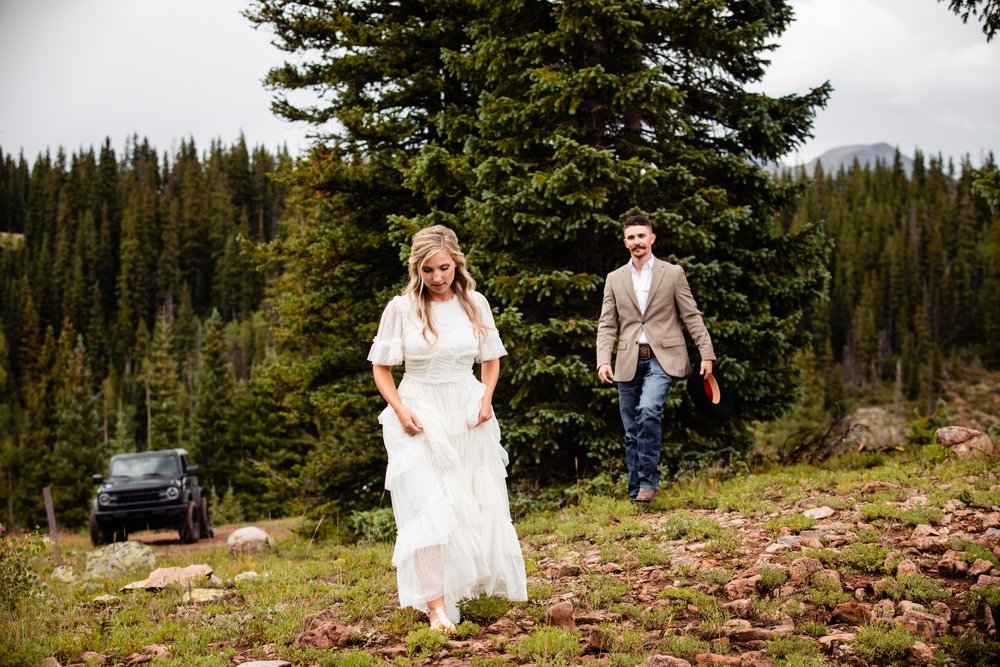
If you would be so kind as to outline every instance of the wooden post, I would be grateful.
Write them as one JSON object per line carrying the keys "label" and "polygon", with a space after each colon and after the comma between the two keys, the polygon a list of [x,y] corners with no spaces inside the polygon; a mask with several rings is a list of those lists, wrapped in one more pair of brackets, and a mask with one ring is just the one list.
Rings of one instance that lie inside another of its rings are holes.
{"label": "wooden post", "polygon": [[47,486],[43,488],[43,494],[47,517],[50,536],[52,540],[54,557],[57,565],[62,566],[61,554],[59,545],[58,534],[55,518],[53,505],[50,488]]}

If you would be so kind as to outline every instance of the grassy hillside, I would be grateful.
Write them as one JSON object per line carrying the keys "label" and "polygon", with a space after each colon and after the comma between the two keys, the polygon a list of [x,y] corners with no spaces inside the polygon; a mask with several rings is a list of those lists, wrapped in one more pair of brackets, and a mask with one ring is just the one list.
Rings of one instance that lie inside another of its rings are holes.
{"label": "grassy hillside", "polygon": [[[1000,660],[992,614],[1000,608],[1000,472],[995,463],[954,461],[938,446],[896,455],[851,455],[824,467],[792,467],[725,481],[700,478],[665,489],[648,509],[614,498],[589,496],[573,508],[527,514],[518,523],[529,575],[529,602],[510,605],[489,597],[467,602],[459,635],[449,640],[428,630],[421,614],[396,608],[390,542],[348,546],[316,543],[289,530],[290,522],[261,524],[279,538],[277,549],[264,554],[231,556],[219,539],[187,548],[152,539],[158,567],[207,563],[222,582],[203,585],[223,591],[219,600],[189,603],[185,587],[118,592],[124,584],[147,577],[149,567],[103,579],[57,582],[51,556],[44,553],[31,561],[43,585],[25,599],[28,584],[10,572],[16,556],[7,542],[2,569],[7,596],[19,604],[0,612],[0,655],[6,665],[36,665],[51,655],[61,664],[134,664],[150,658],[157,665],[232,665],[254,659],[282,659],[297,665],[558,665],[579,664],[636,665],[656,655],[701,663],[790,666],[920,664],[989,665]],[[91,549],[81,534],[62,538],[63,558],[79,574]],[[249,570],[260,576],[235,582],[233,577]],[[660,658],[647,664],[685,664]]]}

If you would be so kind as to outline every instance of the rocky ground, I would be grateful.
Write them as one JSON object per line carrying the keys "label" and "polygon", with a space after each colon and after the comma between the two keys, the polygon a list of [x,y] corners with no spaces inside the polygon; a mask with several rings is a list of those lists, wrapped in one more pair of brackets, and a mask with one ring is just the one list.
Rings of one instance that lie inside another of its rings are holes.
{"label": "rocky ground", "polygon": [[[539,565],[531,581],[551,588],[544,620],[516,609],[475,636],[451,642],[428,659],[435,665],[469,664],[473,656],[511,659],[494,638],[505,635],[512,643],[546,623],[577,632],[580,663],[607,664],[617,636],[624,628],[637,625],[648,631],[658,610],[666,621],[646,635],[645,646],[655,654],[639,664],[680,667],[694,663],[752,666],[783,665],[963,664],[945,650],[948,638],[963,638],[967,664],[994,664],[996,631],[993,615],[1000,584],[1000,511],[970,505],[958,498],[949,499],[939,513],[931,510],[927,496],[902,484],[874,481],[848,492],[824,497],[824,506],[807,498],[763,517],[716,511],[649,511],[636,518],[649,529],[611,561],[597,548],[572,548],[554,560],[529,543],[525,554]],[[321,646],[348,646],[365,632],[339,622],[336,605],[311,621],[299,641]],[[700,520],[719,526],[733,548],[712,549],[713,540],[668,537],[679,532],[677,517],[689,524]],[[869,639],[859,647],[859,635],[874,628],[887,632],[896,626],[907,629],[909,638],[902,652]],[[889,496],[899,500],[874,505],[929,518],[927,523],[872,519],[870,500]],[[669,654],[657,640],[671,637],[693,637],[707,643],[707,650],[684,656]],[[406,642],[384,636],[365,645],[365,650],[390,660],[407,654]],[[644,566],[630,554],[650,541],[669,554],[669,563]],[[781,654],[781,646],[817,649],[813,657],[793,663]],[[815,522],[808,529],[778,528],[781,518],[802,516]],[[593,608],[602,591],[591,588],[597,576],[615,599],[603,609]]]}
{"label": "rocky ground", "polygon": [[[529,601],[461,628],[460,634],[438,644],[419,634],[421,616],[400,614],[393,603],[388,562],[378,566],[379,612],[358,619],[346,583],[321,612],[302,619],[300,629],[283,643],[261,643],[237,639],[212,646],[232,654],[232,664],[410,665],[419,664],[476,666],[594,664],[611,667],[710,664],[783,667],[1000,664],[994,615],[1000,605],[1000,470],[993,459],[939,477],[937,464],[859,468],[844,475],[813,469],[750,478],[739,491],[707,486],[668,489],[647,508],[600,497],[559,513],[532,515],[518,524],[529,576]],[[182,546],[173,534],[137,536],[160,555],[180,556],[198,564],[199,552],[223,547],[232,528],[219,527],[213,539]],[[169,645],[153,645],[118,664],[138,664],[159,658],[171,660]],[[319,663],[294,656],[323,655]],[[112,665],[96,654],[85,658]],[[193,610],[201,602],[186,597]]]}

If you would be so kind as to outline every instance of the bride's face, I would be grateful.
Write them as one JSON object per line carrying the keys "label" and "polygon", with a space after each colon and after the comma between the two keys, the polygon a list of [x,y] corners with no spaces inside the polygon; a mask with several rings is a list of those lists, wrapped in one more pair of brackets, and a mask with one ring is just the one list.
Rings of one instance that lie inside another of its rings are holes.
{"label": "bride's face", "polygon": [[450,299],[452,295],[452,285],[455,275],[455,262],[450,253],[442,250],[428,258],[420,268],[420,276],[425,288],[430,291],[431,299],[441,301]]}

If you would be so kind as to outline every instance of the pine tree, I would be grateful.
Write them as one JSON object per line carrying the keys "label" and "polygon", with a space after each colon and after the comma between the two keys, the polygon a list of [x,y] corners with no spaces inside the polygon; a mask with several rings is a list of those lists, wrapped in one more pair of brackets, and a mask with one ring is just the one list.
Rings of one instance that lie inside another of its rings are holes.
{"label": "pine tree", "polygon": [[186,402],[184,388],[179,375],[177,363],[171,352],[171,324],[162,316],[157,319],[148,358],[142,370],[142,379],[146,389],[149,418],[148,449],[161,449],[183,446],[186,414]]}
{"label": "pine tree", "polygon": [[55,414],[56,418],[55,439],[52,455],[48,462],[48,470],[51,480],[53,503],[61,525],[69,527],[83,526],[87,522],[93,489],[90,475],[100,472],[107,462],[108,452],[101,435],[98,400],[93,388],[92,379],[82,337],[76,334],[75,329],[67,322],[60,337],[58,365],[60,378],[55,398]]}
{"label": "pine tree", "polygon": [[[801,320],[824,284],[823,243],[816,228],[781,236],[774,227],[774,214],[793,203],[798,187],[781,187],[752,162],[782,155],[807,136],[815,106],[825,103],[828,87],[775,100],[747,90],[763,76],[768,40],[782,31],[792,17],[785,2],[682,3],[670,6],[603,0],[575,3],[521,2],[329,3],[319,9],[308,3],[265,0],[250,13],[255,22],[271,24],[287,51],[322,51],[323,61],[276,69],[268,80],[284,92],[313,87],[334,91],[314,107],[300,108],[279,97],[275,108],[286,117],[322,124],[335,118],[343,128],[300,172],[301,183],[317,194],[275,254],[294,275],[302,292],[279,302],[284,339],[309,356],[309,367],[292,359],[280,372],[295,386],[289,397],[304,414],[369,419],[348,397],[367,383],[363,341],[337,328],[341,314],[372,323],[395,283],[385,279],[386,257],[404,255],[411,232],[438,221],[456,228],[482,287],[494,305],[511,352],[497,397],[508,446],[517,464],[572,475],[574,459],[616,459],[619,439],[611,395],[594,390],[593,343],[603,275],[626,257],[608,250],[619,246],[620,221],[628,212],[646,211],[664,242],[661,252],[687,268],[748,419],[773,418],[788,404],[783,389],[795,378],[794,350],[809,340]],[[722,433],[695,433],[692,418],[675,419],[671,441],[712,442],[703,458],[739,457],[749,445],[741,421]],[[373,445],[371,436],[351,431],[353,424],[328,420],[318,434],[342,460]],[[365,289],[339,289],[354,274],[365,276]],[[335,348],[326,367],[313,353],[327,346]],[[326,368],[354,373],[338,381]]]}
{"label": "pine tree", "polygon": [[213,486],[220,488],[232,484],[237,471],[245,462],[240,461],[233,440],[234,420],[234,398],[235,384],[229,367],[222,327],[222,321],[218,311],[214,311],[204,323],[204,334],[195,386],[196,392],[195,397],[190,451],[192,459],[202,468],[201,479],[206,488]]}

